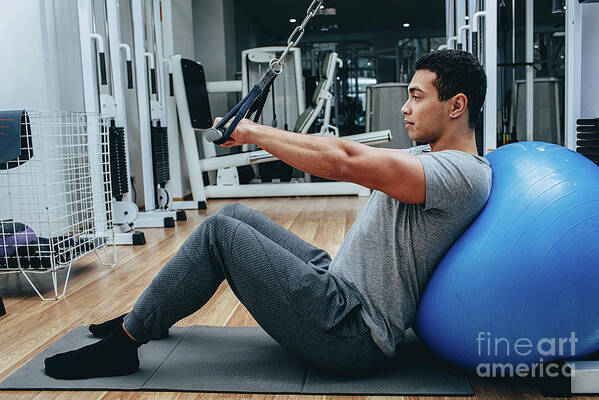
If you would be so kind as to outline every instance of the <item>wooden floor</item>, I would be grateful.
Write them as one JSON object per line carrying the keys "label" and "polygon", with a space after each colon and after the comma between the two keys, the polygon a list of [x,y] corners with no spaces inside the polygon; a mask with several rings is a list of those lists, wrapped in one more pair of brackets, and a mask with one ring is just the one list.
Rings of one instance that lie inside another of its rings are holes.
{"label": "wooden floor", "polygon": [[[118,265],[113,269],[101,265],[94,255],[87,255],[76,263],[72,270],[66,297],[59,301],[42,302],[20,274],[0,275],[0,295],[4,300],[8,315],[0,319],[0,382],[75,326],[84,325],[105,320],[129,311],[139,295],[192,231],[209,215],[216,213],[229,201],[210,200],[208,211],[187,211],[188,220],[170,229],[145,229],[147,244],[143,246],[121,246],[117,247]],[[261,199],[240,200],[240,202],[269,216],[275,221],[304,239],[334,255],[367,199],[341,196],[333,197]],[[20,391],[16,392],[0,392],[0,399],[189,399],[235,398],[270,399],[306,398],[323,399],[362,398],[375,400],[375,396],[299,396],[204,393],[74,391],[76,392]],[[258,326],[234,295],[225,281],[203,309],[181,321],[177,325]],[[477,399],[537,399],[542,398],[534,387],[514,381],[484,380],[473,376],[472,382]],[[34,280],[44,288],[46,294],[50,295],[49,275],[41,275]],[[392,398],[414,399],[400,396]],[[577,397],[582,400],[592,397]]]}

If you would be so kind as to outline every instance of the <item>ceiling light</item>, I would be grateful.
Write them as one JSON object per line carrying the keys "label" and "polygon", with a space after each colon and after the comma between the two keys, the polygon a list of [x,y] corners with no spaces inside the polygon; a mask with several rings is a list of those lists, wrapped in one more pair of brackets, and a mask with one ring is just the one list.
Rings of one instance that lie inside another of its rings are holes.
{"label": "ceiling light", "polygon": [[405,28],[409,28],[410,26],[410,24],[408,23],[404,23],[403,26]]}
{"label": "ceiling light", "polygon": [[289,22],[292,23],[296,23],[297,21],[297,19],[293,18],[289,19]]}
{"label": "ceiling light", "polygon": [[317,15],[332,16],[336,15],[336,8],[327,8],[321,7],[318,11]]}
{"label": "ceiling light", "polygon": [[467,22],[469,20],[469,16],[466,16],[464,17]]}
{"label": "ceiling light", "polygon": [[326,6],[322,5],[321,4],[320,9],[324,9],[325,7]]}

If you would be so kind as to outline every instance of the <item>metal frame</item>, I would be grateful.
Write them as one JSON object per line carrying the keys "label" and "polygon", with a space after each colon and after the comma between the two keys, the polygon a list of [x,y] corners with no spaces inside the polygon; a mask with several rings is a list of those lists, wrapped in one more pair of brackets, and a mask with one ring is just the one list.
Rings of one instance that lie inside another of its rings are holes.
{"label": "metal frame", "polygon": [[[78,8],[80,40],[85,108],[86,113],[97,114],[100,110],[98,94],[98,82],[96,70],[97,54],[104,51],[102,37],[93,32],[92,25],[92,12],[90,0],[78,0]],[[93,187],[95,224],[103,229],[106,225],[104,194],[103,182],[98,182],[97,179],[92,183]],[[100,126],[95,124],[90,124],[89,140],[90,154],[90,162],[93,169],[92,176],[98,176],[97,169],[101,167],[101,155],[97,151],[98,140],[100,140]],[[97,51],[94,51],[92,47],[92,41],[96,41]],[[105,233],[100,230],[100,234]]]}
{"label": "metal frame", "polygon": [[330,124],[331,111],[333,99],[333,95],[330,91],[331,86],[335,81],[337,68],[343,68],[343,61],[338,57],[338,53],[332,51],[329,67],[327,71],[325,87],[319,98],[319,105],[322,99],[325,101],[323,121],[323,124],[320,131],[321,135],[330,135],[339,136],[339,131],[337,127]]}
{"label": "metal frame", "polygon": [[[565,100],[566,104],[565,117],[565,147],[575,151],[577,138],[576,129],[577,125],[576,120],[582,118],[594,118],[599,117],[599,102],[596,89],[599,85],[599,79],[597,72],[599,65],[599,42],[596,38],[599,28],[596,23],[599,12],[599,4],[579,4],[579,0],[566,0],[566,65]],[[576,374],[570,378],[570,393],[575,394],[594,394],[599,393],[599,361],[574,361],[569,364]]]}
{"label": "metal frame", "polygon": [[[127,180],[131,176],[129,154],[129,142],[125,95],[124,90],[124,80],[121,74],[121,67],[124,53],[124,61],[132,62],[130,47],[125,43],[121,43],[119,9],[119,0],[104,0],[106,5],[106,14],[110,54],[110,66],[113,97],[108,97],[107,101],[111,101],[114,105],[114,114],[109,116],[114,118],[116,126],[124,128],[126,165]],[[122,201],[113,200],[113,207],[115,218],[115,223],[122,232],[116,232],[115,245],[138,245],[145,244],[145,237],[142,231],[134,232],[137,227],[136,221],[140,214],[138,207],[132,200],[131,192],[124,194]],[[106,111],[104,106],[102,112]]]}
{"label": "metal frame", "polygon": [[526,108],[527,112],[526,119],[526,133],[527,141],[534,141],[534,64],[533,66],[534,58],[534,0],[526,0],[526,63],[528,64],[526,67],[526,86],[527,90],[526,95]]}
{"label": "metal frame", "polygon": [[325,79],[325,84],[319,95],[316,106],[309,117],[304,123],[299,133],[306,133],[320,114],[320,113],[324,107],[324,113],[322,126],[320,131],[320,135],[327,136],[339,136],[339,131],[337,127],[330,124],[331,111],[333,98],[330,88],[335,80],[337,67],[342,68],[343,66],[343,61],[338,57],[338,53],[334,52],[330,52],[331,56],[328,68],[327,69],[326,77],[320,79]]}
{"label": "metal frame", "polygon": [[[482,42],[484,46],[483,58],[480,60],[484,67],[487,77],[487,94],[484,105],[484,126],[483,145],[484,155],[493,150],[497,147],[497,9],[498,5],[496,1],[490,0],[485,0],[485,9],[476,11],[476,1],[469,1],[469,10],[466,10],[466,4],[464,0],[446,0],[446,29],[447,41],[446,45],[440,46],[439,49],[448,49],[461,48],[464,43],[463,39],[465,30],[471,33],[479,32],[481,25],[481,20],[484,20],[484,38]],[[468,40],[468,46],[464,50],[472,52],[474,48],[472,40]],[[460,25],[460,21],[469,22]],[[456,30],[455,20],[459,26]]]}
{"label": "metal frame", "polygon": [[[98,113],[109,118],[114,118],[118,125],[126,128],[124,108],[118,108],[125,105],[122,90],[122,80],[120,74],[120,57],[121,49],[126,50],[126,54],[130,59],[130,52],[127,45],[120,43],[120,31],[118,27],[118,21],[117,0],[106,0],[107,22],[109,27],[112,31],[109,37],[113,95],[116,95],[116,100],[108,94],[100,94],[99,82],[97,72],[97,52],[104,52],[104,38],[93,30],[93,0],[78,0],[78,13],[84,96],[85,111],[89,113]],[[135,244],[145,242],[140,232],[128,232],[132,227],[128,224],[122,224],[123,219],[128,219],[132,224],[138,212],[137,206],[126,197],[121,203],[113,199],[113,211],[119,226],[114,227],[114,244]],[[97,185],[94,194],[100,204],[104,201],[104,188]],[[92,41],[96,42],[97,49],[93,50]],[[99,165],[99,160],[96,155],[94,164]],[[129,177],[129,163],[127,163],[127,172]],[[124,209],[130,215],[125,217]],[[99,132],[99,126],[94,128]],[[128,154],[127,147],[124,153]],[[101,209],[99,204],[97,210]],[[124,144],[127,146],[127,139]]]}
{"label": "metal frame", "polygon": [[[131,0],[131,10],[134,46],[135,71],[139,121],[142,168],[142,176],[144,184],[144,197],[145,211],[141,213],[137,220],[137,226],[141,228],[150,227],[174,227],[174,221],[184,219],[184,212],[180,210],[157,209],[155,205],[155,198],[156,194],[153,173],[151,134],[151,120],[164,120],[162,100],[163,96],[159,96],[160,101],[152,99],[148,85],[148,77],[149,71],[146,70],[146,56],[151,60],[158,59],[155,65],[159,78],[157,79],[158,93],[162,94],[163,81],[162,68],[162,54],[156,54],[146,51],[145,44],[145,34],[146,26],[143,6],[144,0]],[[160,7],[159,2],[154,0],[152,4],[154,11],[152,16],[156,33],[156,39],[157,51],[162,51],[162,43],[160,13],[156,6]]]}
{"label": "metal frame", "polygon": [[582,5],[578,5],[578,0],[568,0],[566,10],[566,65],[565,88],[565,146],[572,150],[576,150],[576,120],[581,118],[582,60],[581,44],[583,39],[582,12]]}
{"label": "metal frame", "polygon": [[[558,145],[566,145],[562,141],[561,111],[559,105],[559,86],[555,84],[554,95],[558,106],[554,117],[556,121],[557,132],[556,133],[557,140],[556,141]],[[513,104],[514,110],[512,113],[513,123],[517,125],[519,90],[519,85],[523,82],[525,83],[527,92],[529,82],[526,80],[518,80],[514,81],[513,90]],[[529,138],[529,132],[531,132],[528,128],[528,124],[531,119],[534,123],[534,109],[533,112],[533,118],[528,118],[530,110],[528,110],[529,104],[528,94],[525,99],[526,105],[526,119],[527,125],[526,134],[527,138],[526,141],[535,141],[534,135]],[[560,82],[555,78],[539,78],[533,79],[532,83],[551,82]]]}
{"label": "metal frame", "polygon": [[497,1],[491,0],[485,0],[485,36],[484,40],[485,46],[485,56],[484,61],[485,71],[487,75],[487,94],[484,107],[484,148],[485,155],[496,148],[497,144],[497,6]]}
{"label": "metal frame", "polygon": [[570,378],[570,394],[574,395],[589,394],[594,394],[599,393],[599,361],[575,361],[567,363],[572,371],[572,375]]}
{"label": "metal frame", "polygon": [[[174,77],[174,86],[181,131],[194,202],[205,208],[207,199],[212,198],[289,196],[338,195],[345,195],[349,194],[365,196],[370,195],[370,190],[356,184],[343,182],[331,182],[275,184],[251,184],[247,185],[231,184],[221,184],[205,186],[201,172],[227,169],[276,160],[274,156],[262,150],[224,156],[200,158],[197,145],[196,132],[192,127],[182,74],[181,63],[181,56],[177,55],[171,58]],[[391,134],[389,130],[343,137],[347,139],[369,144],[391,141]],[[202,138],[206,154],[214,154],[214,145]],[[208,85],[213,88],[225,86],[238,87],[238,82],[228,85]],[[305,107],[302,101],[298,106]],[[213,146],[211,151],[208,146]],[[295,65],[301,66],[301,62]]]}
{"label": "metal frame", "polygon": [[[373,104],[374,99],[373,92],[378,89],[394,87],[399,88],[405,92],[405,98],[408,99],[408,83],[384,83],[368,86],[366,89],[366,131],[371,131],[373,123],[373,119],[375,111]],[[416,145],[416,142],[410,139],[407,130],[403,129],[406,131],[402,132],[408,138],[409,142],[408,147],[412,147]],[[406,147],[402,144],[391,148],[403,148]],[[397,135],[397,132],[392,132],[393,135]]]}
{"label": "metal frame", "polygon": [[[255,61],[261,58],[263,63],[268,64],[276,54],[286,50],[286,46],[267,46],[263,47],[243,50],[241,55],[242,75],[241,81],[242,85],[241,97],[246,96],[255,82],[250,80],[250,72],[248,69],[248,61],[252,59]],[[298,107],[297,112],[299,117],[306,109],[304,88],[301,59],[301,50],[296,47],[289,49],[287,57],[292,57],[294,61],[295,71],[295,75],[296,99]],[[215,147],[213,143],[207,142],[209,146],[208,149],[207,157],[211,157],[216,153],[211,153]],[[244,145],[242,150],[247,151],[252,149],[256,146],[250,145]],[[285,68],[282,79],[286,79],[287,69],[291,67],[287,64]],[[268,108],[265,105],[265,110]]]}
{"label": "metal frame", "polygon": [[[182,210],[189,209],[198,209],[197,203],[186,201],[183,200],[183,176],[179,172],[181,168],[181,150],[179,146],[179,128],[177,118],[176,102],[174,96],[165,96],[166,89],[162,92],[162,99],[164,99],[162,106],[165,110],[165,115],[169,147],[169,168],[171,172],[171,179],[167,182],[166,189],[171,195],[169,205],[174,208]],[[160,73],[164,73],[163,68],[168,67],[169,73],[172,73],[172,66],[170,60],[170,55],[174,54],[174,45],[172,21],[172,4],[171,0],[160,0],[158,5],[154,3],[155,14],[154,18],[160,18],[160,13],[156,14],[156,10],[161,10],[162,18],[159,24],[162,49],[162,60],[159,65]]]}
{"label": "metal frame", "polygon": [[[265,53],[275,53],[285,51],[285,46],[269,46],[267,47],[263,47],[251,49],[243,50],[241,63],[242,67],[242,97],[248,94],[250,89],[250,85],[252,85],[248,78],[249,74],[247,67],[247,61],[249,56],[257,51]],[[301,50],[298,48],[291,48],[289,54],[294,58],[296,85],[298,89],[296,93],[298,105],[298,111],[300,115],[306,109],[305,98],[303,90],[303,76],[301,68]]]}

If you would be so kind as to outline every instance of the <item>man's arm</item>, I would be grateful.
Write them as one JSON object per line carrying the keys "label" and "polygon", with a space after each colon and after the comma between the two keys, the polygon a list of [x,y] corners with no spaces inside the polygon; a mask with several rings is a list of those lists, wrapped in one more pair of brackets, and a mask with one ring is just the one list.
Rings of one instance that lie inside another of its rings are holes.
{"label": "man's arm", "polygon": [[238,127],[232,136],[237,144],[253,143],[292,166],[307,173],[330,179],[355,183],[384,193],[402,202],[422,205],[425,201],[425,179],[424,170],[418,157],[394,149],[376,148],[339,138],[301,134],[261,125],[245,120]]}

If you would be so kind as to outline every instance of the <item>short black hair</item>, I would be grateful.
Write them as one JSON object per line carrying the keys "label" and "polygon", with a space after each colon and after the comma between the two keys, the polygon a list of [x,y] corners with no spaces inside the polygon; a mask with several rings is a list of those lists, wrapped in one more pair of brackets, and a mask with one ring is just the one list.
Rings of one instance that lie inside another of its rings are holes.
{"label": "short black hair", "polygon": [[437,77],[433,83],[438,92],[439,101],[444,101],[462,92],[468,99],[469,123],[470,128],[474,128],[480,114],[485,98],[487,86],[487,78],[484,69],[477,59],[469,52],[458,50],[437,50],[422,56],[415,62],[415,70],[427,70],[436,73]]}

